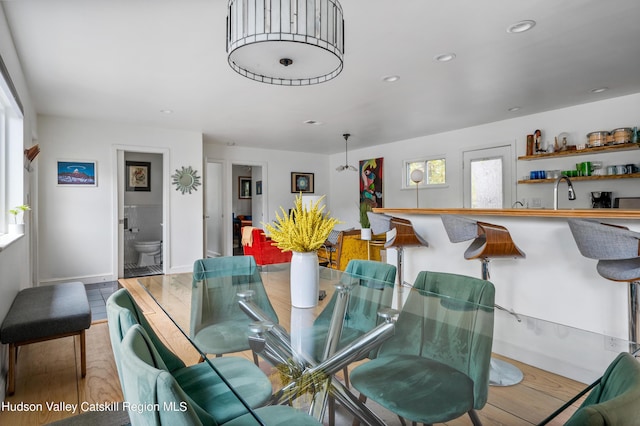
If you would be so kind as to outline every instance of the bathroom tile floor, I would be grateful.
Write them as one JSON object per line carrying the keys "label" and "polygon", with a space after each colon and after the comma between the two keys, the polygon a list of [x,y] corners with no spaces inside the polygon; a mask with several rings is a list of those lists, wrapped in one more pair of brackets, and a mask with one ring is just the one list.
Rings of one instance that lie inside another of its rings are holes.
{"label": "bathroom tile floor", "polygon": [[142,267],[138,267],[137,264],[126,264],[124,270],[124,278],[129,278],[145,276],[156,275],[163,275],[162,265],[151,265]]}

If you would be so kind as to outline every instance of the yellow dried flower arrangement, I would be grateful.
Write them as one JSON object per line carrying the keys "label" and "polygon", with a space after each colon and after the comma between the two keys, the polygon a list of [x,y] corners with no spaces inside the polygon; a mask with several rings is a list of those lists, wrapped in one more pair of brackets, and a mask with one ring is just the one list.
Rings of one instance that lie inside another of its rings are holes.
{"label": "yellow dried flower arrangement", "polygon": [[312,204],[310,209],[303,205],[302,200],[301,194],[296,197],[294,208],[289,214],[281,207],[282,216],[276,212],[276,219],[274,225],[262,223],[277,247],[284,251],[305,252],[310,252],[317,251],[325,242],[331,231],[335,225],[341,222],[336,219],[329,216],[329,213],[323,213],[325,206],[319,207],[320,202],[324,199],[324,195],[316,202]]}

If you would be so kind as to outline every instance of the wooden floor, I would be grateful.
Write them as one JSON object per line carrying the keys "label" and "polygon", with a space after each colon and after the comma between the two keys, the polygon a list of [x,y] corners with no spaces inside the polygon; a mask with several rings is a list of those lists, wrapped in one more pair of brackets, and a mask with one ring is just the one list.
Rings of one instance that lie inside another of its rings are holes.
{"label": "wooden floor", "polygon": [[[57,403],[76,404],[106,404],[123,400],[109,339],[107,322],[93,323],[87,334],[87,375],[83,380],[80,376],[79,339],[71,337],[33,344],[21,347],[17,366],[16,393],[4,401],[13,404],[41,404],[43,409],[36,405],[34,411],[12,411],[5,408],[0,411],[0,425],[41,425],[79,414],[68,411],[55,411],[48,408],[47,404]],[[478,413],[484,425],[531,425],[539,422],[572,396],[578,393],[585,385],[512,360],[524,372],[525,378],[521,384],[508,387],[490,387],[488,404]],[[163,313],[154,304],[134,279],[120,280],[122,285],[131,291],[154,327],[165,340],[170,348],[188,364],[197,362],[198,354]],[[286,297],[276,294],[269,294],[280,319],[289,318],[289,305],[281,302]],[[471,425],[467,415],[445,424],[450,425]],[[570,409],[551,425],[562,425],[574,410]],[[393,415],[376,411],[391,424],[399,424]],[[350,419],[339,418],[339,425],[350,424]],[[272,370],[266,363],[260,365],[267,373]],[[241,353],[248,359],[252,359],[250,353]],[[268,294],[271,289],[265,283]]]}

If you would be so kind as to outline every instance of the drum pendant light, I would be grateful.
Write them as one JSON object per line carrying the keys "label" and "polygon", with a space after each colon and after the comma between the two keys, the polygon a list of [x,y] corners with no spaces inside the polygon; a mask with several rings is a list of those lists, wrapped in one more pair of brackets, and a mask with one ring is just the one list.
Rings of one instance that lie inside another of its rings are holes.
{"label": "drum pendant light", "polygon": [[344,25],[342,8],[338,0],[228,0],[227,45],[228,62],[233,70],[247,78],[268,84],[294,86],[303,86],[316,84],[328,81],[336,77],[342,71],[344,48]]}

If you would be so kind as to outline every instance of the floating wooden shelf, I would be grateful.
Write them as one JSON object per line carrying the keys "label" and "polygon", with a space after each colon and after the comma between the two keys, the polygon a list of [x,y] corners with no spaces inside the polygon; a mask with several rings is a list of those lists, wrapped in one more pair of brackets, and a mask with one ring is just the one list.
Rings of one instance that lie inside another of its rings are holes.
{"label": "floating wooden shelf", "polygon": [[622,144],[587,148],[580,150],[562,151],[551,153],[543,153],[535,155],[523,156],[518,157],[518,160],[523,161],[529,161],[543,159],[581,155],[585,155],[608,152],[613,152],[635,150],[640,149],[640,145],[633,143]]}
{"label": "floating wooden shelf", "polygon": [[[595,176],[569,177],[572,182],[579,181],[605,180],[622,179],[640,178],[640,173],[635,173],[631,174],[617,175]],[[517,184],[529,184],[550,183],[554,183],[556,179],[530,179],[528,180],[519,180]]]}

